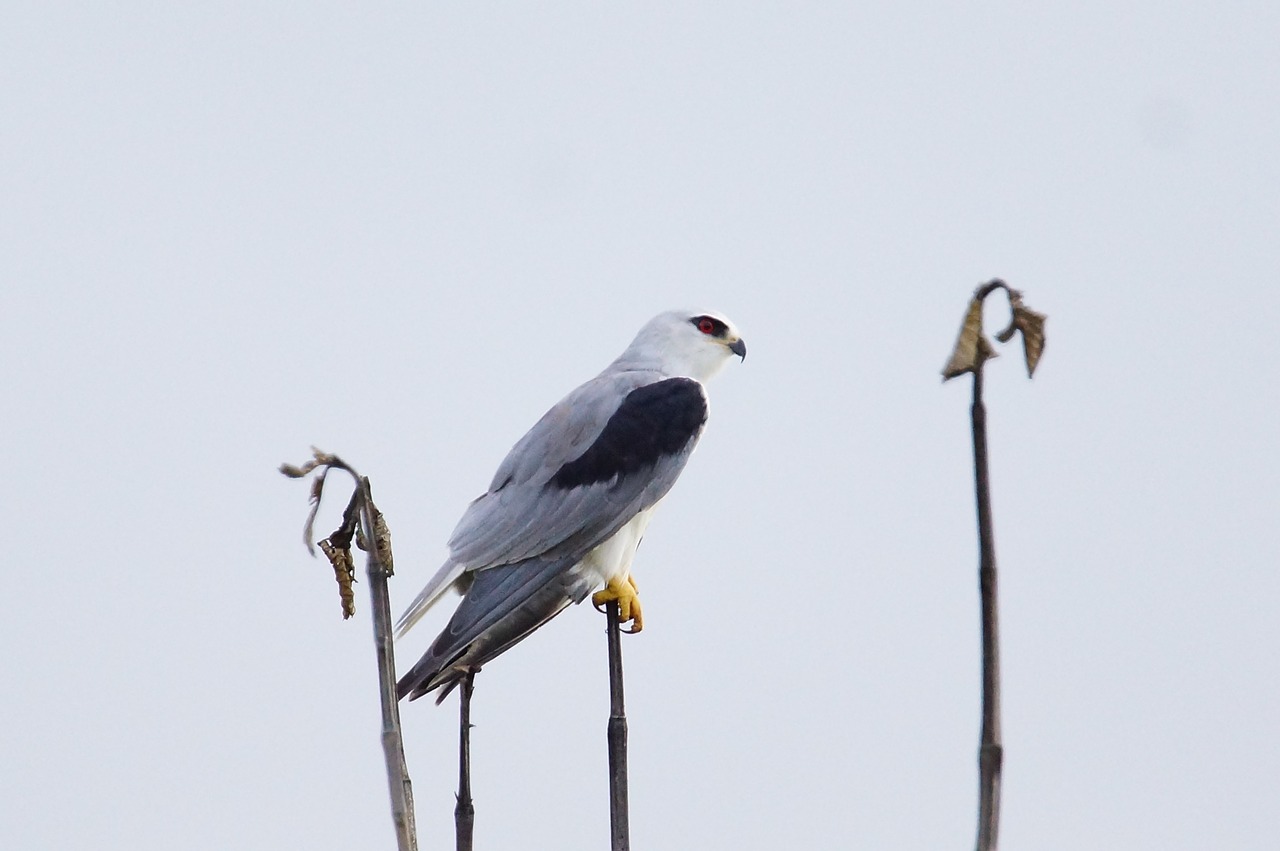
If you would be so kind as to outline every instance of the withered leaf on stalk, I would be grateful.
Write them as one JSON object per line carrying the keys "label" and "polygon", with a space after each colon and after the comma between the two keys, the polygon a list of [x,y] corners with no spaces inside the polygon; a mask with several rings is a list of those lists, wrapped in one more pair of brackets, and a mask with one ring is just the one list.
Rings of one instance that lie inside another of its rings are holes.
{"label": "withered leaf on stalk", "polygon": [[353,584],[355,580],[355,570],[351,547],[353,537],[360,549],[367,549],[361,515],[367,508],[374,527],[373,532],[377,547],[377,559],[387,577],[393,574],[390,535],[387,523],[372,501],[369,483],[339,457],[312,447],[313,458],[304,465],[282,464],[279,469],[282,474],[294,478],[300,478],[318,470],[312,482],[309,499],[311,506],[304,529],[304,540],[309,550],[314,556],[314,548],[312,544],[314,524],[323,495],[327,474],[334,469],[346,470],[356,480],[357,485],[344,512],[341,526],[327,538],[318,543],[332,565],[340,593],[344,620],[352,617],[355,611]]}
{"label": "withered leaf on stalk", "polygon": [[[326,539],[319,542],[319,546],[331,563],[339,588],[344,619],[352,617],[355,610],[352,584],[355,580],[354,562],[350,549],[352,533],[357,523],[355,511],[359,503],[360,492],[358,488],[344,514],[343,525]],[[313,458],[303,465],[281,464],[279,469],[282,474],[292,478],[301,478],[318,470],[311,484],[309,496],[310,509],[304,527],[304,541],[309,552],[314,556],[314,525],[322,499],[327,476],[332,469],[344,469],[358,478],[354,471],[338,457],[312,447]]]}
{"label": "withered leaf on stalk", "polygon": [[[372,520],[376,549],[375,556],[384,574],[388,577],[394,575],[394,569],[389,528],[384,516],[373,502],[366,478],[357,494],[361,499],[364,507],[368,509],[368,515]],[[363,523],[358,523],[354,526],[356,547],[368,553],[370,549]]]}
{"label": "withered leaf on stalk", "polygon": [[339,588],[343,618],[348,619],[354,615],[355,609],[353,584],[355,580],[355,569],[353,557],[349,548],[336,546],[327,538],[319,542],[320,547],[332,565]]}
{"label": "withered leaf on stalk", "polygon": [[389,528],[382,513],[378,510],[375,514],[375,529],[374,533],[376,542],[378,560],[382,566],[384,573],[388,576],[394,575],[394,569]]}
{"label": "withered leaf on stalk", "polygon": [[[387,583],[373,571],[373,559],[370,560],[371,617],[377,649],[379,691],[383,725],[382,736],[398,850],[415,851],[418,847],[413,806],[412,786],[404,758],[403,738],[397,709],[396,678]],[[369,480],[360,476],[354,469],[339,458],[312,447],[313,459],[303,465],[281,464],[280,473],[293,478],[302,478],[318,468],[322,468],[311,488],[311,510],[307,520],[304,536],[309,551],[314,552],[311,542],[313,525],[323,492],[323,480],[331,469],[343,469],[355,479],[356,485],[343,515],[342,525],[320,544],[333,569],[339,588],[344,620],[352,617],[355,611],[354,596],[355,569],[350,544],[361,523],[359,516],[366,508],[374,517],[378,513],[372,503]],[[370,533],[379,546],[386,540],[386,566],[390,565],[389,534],[380,518]]]}
{"label": "withered leaf on stalk", "polygon": [[1044,349],[1046,316],[1025,306],[1022,302],[1020,293],[1015,292],[1010,294],[1010,303],[1012,314],[1010,325],[996,336],[1000,342],[1007,342],[1015,332],[1021,333],[1024,346],[1024,353],[1028,376],[1032,377]]}
{"label": "withered leaf on stalk", "polygon": [[302,478],[309,474],[319,466],[332,464],[336,462],[341,465],[340,459],[312,446],[313,458],[301,466],[283,463],[278,468],[281,473],[291,478]]}
{"label": "withered leaf on stalk", "polygon": [[983,333],[982,325],[983,315],[982,300],[976,296],[971,300],[950,359],[942,371],[944,381],[974,370],[984,361],[997,356],[993,346]]}

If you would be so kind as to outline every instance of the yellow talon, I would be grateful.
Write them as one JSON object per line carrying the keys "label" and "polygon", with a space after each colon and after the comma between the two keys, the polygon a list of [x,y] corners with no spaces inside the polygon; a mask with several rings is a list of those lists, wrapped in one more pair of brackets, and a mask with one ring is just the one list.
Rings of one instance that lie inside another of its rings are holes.
{"label": "yellow talon", "polygon": [[593,594],[591,599],[593,606],[602,611],[605,604],[615,601],[618,605],[620,623],[632,622],[631,628],[622,630],[634,634],[643,630],[643,621],[641,605],[637,594],[638,588],[633,578],[629,576],[625,580],[611,579],[604,589]]}

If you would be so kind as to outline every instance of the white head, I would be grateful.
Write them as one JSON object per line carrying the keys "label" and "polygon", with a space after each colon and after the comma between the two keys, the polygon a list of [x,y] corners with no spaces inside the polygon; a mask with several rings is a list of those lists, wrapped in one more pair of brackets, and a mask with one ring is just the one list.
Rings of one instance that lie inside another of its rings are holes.
{"label": "white head", "polygon": [[617,366],[634,369],[653,369],[670,376],[684,376],[703,382],[716,375],[732,354],[745,360],[746,350],[745,343],[733,323],[721,314],[710,312],[671,311],[658,315],[644,325],[631,344],[615,362]]}

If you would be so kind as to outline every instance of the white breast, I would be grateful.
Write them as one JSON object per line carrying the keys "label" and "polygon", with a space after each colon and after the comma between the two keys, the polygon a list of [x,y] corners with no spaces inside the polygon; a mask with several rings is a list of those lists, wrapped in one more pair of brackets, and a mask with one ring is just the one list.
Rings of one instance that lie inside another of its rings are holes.
{"label": "white breast", "polygon": [[594,588],[601,588],[613,578],[624,579],[629,575],[634,556],[657,504],[638,514],[610,538],[599,545],[587,554],[574,570]]}

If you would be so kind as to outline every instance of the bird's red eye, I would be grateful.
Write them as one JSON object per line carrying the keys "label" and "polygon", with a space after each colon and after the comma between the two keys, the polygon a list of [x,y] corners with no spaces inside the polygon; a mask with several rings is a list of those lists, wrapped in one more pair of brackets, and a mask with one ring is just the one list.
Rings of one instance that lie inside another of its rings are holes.
{"label": "bird's red eye", "polygon": [[697,327],[703,334],[712,335],[715,330],[715,323],[709,318],[703,317],[705,318],[700,319]]}

